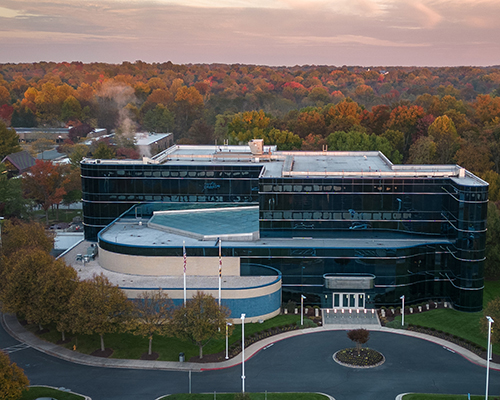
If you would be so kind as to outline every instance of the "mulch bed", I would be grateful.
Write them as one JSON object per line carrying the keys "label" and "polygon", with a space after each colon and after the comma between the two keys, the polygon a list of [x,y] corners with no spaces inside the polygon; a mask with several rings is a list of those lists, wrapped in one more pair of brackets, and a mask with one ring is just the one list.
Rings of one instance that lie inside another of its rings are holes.
{"label": "mulch bed", "polygon": [[225,359],[225,351],[213,354],[203,355],[203,358],[201,359],[197,356],[192,357],[188,360],[189,362],[198,363],[208,363],[224,361]]}
{"label": "mulch bed", "polygon": [[383,355],[377,351],[369,348],[361,348],[358,352],[358,348],[346,348],[335,353],[333,357],[336,362],[342,365],[350,367],[361,368],[369,368],[378,366],[384,363],[385,359]]}
{"label": "mulch bed", "polygon": [[96,350],[90,354],[90,355],[98,357],[107,358],[109,358],[113,353],[113,349],[109,348],[105,348],[105,350],[103,351],[99,349],[100,350]]}
{"label": "mulch bed", "polygon": [[148,354],[147,352],[142,354],[141,355],[140,359],[143,360],[157,360],[159,357],[159,353],[155,352],[153,352],[150,354]]}

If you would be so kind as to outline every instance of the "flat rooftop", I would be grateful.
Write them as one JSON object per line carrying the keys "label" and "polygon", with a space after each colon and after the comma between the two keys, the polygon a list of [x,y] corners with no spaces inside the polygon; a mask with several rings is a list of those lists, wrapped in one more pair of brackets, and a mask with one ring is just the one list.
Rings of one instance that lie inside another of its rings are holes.
{"label": "flat rooftop", "polygon": [[[379,151],[277,151],[275,146],[264,146],[261,154],[252,153],[250,146],[202,145],[198,146],[190,145],[175,145],[151,158],[145,158],[141,160],[98,160],[102,164],[118,165],[133,164],[206,165],[258,165],[263,166],[261,176],[267,178],[297,177],[312,178],[338,177],[367,178],[431,178],[448,177],[461,184],[473,186],[485,186],[489,184],[457,165],[394,165]],[[91,159],[84,159],[82,163],[96,163]]]}
{"label": "flat rooftop", "polygon": [[[160,287],[163,289],[183,289],[183,277],[166,275],[162,276],[154,276],[140,275],[141,271],[139,268],[136,274],[126,274],[107,270],[102,267],[99,262],[99,256],[95,259],[85,263],[76,260],[78,254],[85,254],[87,249],[93,242],[82,241],[61,256],[67,264],[76,270],[81,280],[90,279],[95,275],[105,274],[113,285],[118,285],[121,289],[144,290],[156,290]],[[224,290],[236,290],[270,284],[277,279],[277,275],[263,276],[227,276],[222,274],[222,283]],[[214,290],[218,289],[218,275],[213,276],[187,276],[187,286],[189,290]]]}
{"label": "flat rooftop", "polygon": [[[434,243],[441,243],[445,245],[453,244],[450,240],[437,236],[414,235],[395,232],[391,233],[367,230],[368,231],[347,231],[332,232],[328,238],[296,237],[292,238],[262,238],[239,240],[222,240],[222,247],[237,248],[259,247],[266,248],[312,248],[375,249],[404,248]],[[148,227],[149,218],[121,217],[100,232],[99,236],[104,241],[132,247],[157,248],[182,248],[184,241],[187,248],[204,248],[208,246],[214,247],[217,237],[222,235],[218,228],[219,224],[212,226],[213,236],[213,242],[201,240],[191,235],[170,231],[164,231]]]}

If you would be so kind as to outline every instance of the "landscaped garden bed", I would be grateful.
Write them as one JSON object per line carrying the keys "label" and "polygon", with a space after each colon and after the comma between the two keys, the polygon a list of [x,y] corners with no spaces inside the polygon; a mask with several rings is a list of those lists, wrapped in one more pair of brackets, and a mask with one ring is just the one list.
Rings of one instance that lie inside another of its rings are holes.
{"label": "landscaped garden bed", "polygon": [[335,353],[333,357],[335,361],[342,365],[350,367],[359,368],[366,368],[375,367],[381,365],[385,360],[384,356],[377,351],[369,348],[362,348],[358,350],[357,348],[346,348]]}

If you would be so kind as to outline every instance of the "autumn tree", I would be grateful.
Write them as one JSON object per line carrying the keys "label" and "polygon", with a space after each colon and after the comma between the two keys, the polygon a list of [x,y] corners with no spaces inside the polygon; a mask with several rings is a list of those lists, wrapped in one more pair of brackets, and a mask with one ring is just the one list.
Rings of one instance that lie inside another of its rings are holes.
{"label": "autumn tree", "polygon": [[453,122],[448,116],[444,115],[436,118],[434,122],[429,127],[428,132],[429,136],[433,138],[433,140],[436,144],[436,161],[440,164],[447,164],[451,163],[454,156],[460,146],[457,132]]}
{"label": "autumn tree", "polygon": [[1,296],[4,310],[15,313],[20,313],[29,321],[39,325],[39,329],[43,330],[42,326],[59,321],[61,316],[66,312],[69,299],[74,290],[77,279],[77,272],[72,268],[66,266],[62,260],[56,260],[47,252],[39,248],[32,249],[24,248],[19,250],[7,260],[3,277],[4,281]]}
{"label": "autumn tree", "polygon": [[23,370],[10,360],[9,356],[0,350],[0,392],[3,400],[16,400],[20,399],[24,391],[28,390],[30,383]]}
{"label": "autumn tree", "polygon": [[386,125],[386,129],[397,130],[404,133],[404,144],[405,152],[408,150],[412,143],[412,139],[416,131],[419,120],[424,117],[425,113],[422,107],[416,106],[411,106],[401,105],[396,107],[392,110]]}
{"label": "autumn tree", "polygon": [[204,105],[203,97],[201,95],[195,87],[190,87],[182,86],[177,91],[175,95],[175,107],[176,121],[178,124],[181,134],[186,131],[192,122],[199,116]]}
{"label": "autumn tree", "polygon": [[147,111],[143,118],[143,122],[142,124],[145,129],[151,132],[166,133],[171,132],[173,128],[174,124],[174,117],[173,113],[166,108],[163,104],[157,104],[154,109]]}
{"label": "autumn tree", "polygon": [[175,309],[173,316],[172,324],[174,335],[180,338],[189,340],[199,347],[199,359],[203,358],[203,347],[214,338],[222,338],[225,333],[225,326],[230,313],[229,309],[223,306],[219,307],[218,303],[212,295],[201,292],[196,292],[198,293],[186,302],[186,306]]}
{"label": "autumn tree", "polygon": [[17,134],[14,129],[8,128],[7,127],[3,120],[0,119],[0,163],[7,155],[18,152],[22,150],[19,144],[19,138]]}
{"label": "autumn tree", "polygon": [[88,335],[96,333],[100,336],[101,351],[105,351],[104,340],[104,335],[122,330],[126,321],[128,320],[131,306],[124,293],[117,285],[111,284],[107,277],[102,275],[94,275],[93,278],[79,282],[69,303],[69,311],[71,314],[71,330],[75,333],[86,334]]}
{"label": "autumn tree", "polygon": [[356,347],[358,351],[358,355],[360,355],[361,349],[363,344],[364,344],[369,340],[369,336],[370,334],[368,330],[364,329],[357,329],[353,330],[349,330],[347,333],[348,338],[355,343],[356,343]]}
{"label": "autumn tree", "polygon": [[70,95],[64,101],[61,108],[61,115],[60,119],[65,122],[72,120],[81,120],[82,116],[82,108],[80,103],[74,96]]}
{"label": "autumn tree", "polygon": [[133,334],[148,338],[149,342],[148,351],[148,355],[152,355],[152,346],[153,336],[157,335],[161,336],[170,335],[172,330],[171,324],[173,312],[173,302],[165,292],[160,289],[158,291],[150,292],[144,292],[136,299],[132,313],[132,322],[130,328]]}
{"label": "autumn tree", "polygon": [[55,204],[59,204],[62,200],[66,192],[64,188],[65,180],[61,170],[61,167],[42,160],[36,160],[36,164],[30,168],[28,172],[23,175],[23,186],[25,197],[30,198],[40,205],[45,212],[46,216],[46,224],[50,223],[48,213],[51,206]]}
{"label": "autumn tree", "polygon": [[488,228],[486,232],[486,257],[484,271],[485,278],[489,280],[494,280],[500,278],[500,211],[495,203],[490,201],[488,204],[487,225]]}
{"label": "autumn tree", "polygon": [[357,103],[348,98],[335,105],[325,109],[325,121],[329,132],[344,131],[348,131],[357,127],[360,126],[362,118],[361,109]]}
{"label": "autumn tree", "polygon": [[54,240],[53,235],[46,232],[46,231],[42,225],[34,221],[13,223],[12,221],[8,220],[4,224],[2,230],[2,251],[4,256],[12,258],[12,255],[17,251],[21,249],[27,249],[32,250],[39,248],[48,253],[53,248]]}

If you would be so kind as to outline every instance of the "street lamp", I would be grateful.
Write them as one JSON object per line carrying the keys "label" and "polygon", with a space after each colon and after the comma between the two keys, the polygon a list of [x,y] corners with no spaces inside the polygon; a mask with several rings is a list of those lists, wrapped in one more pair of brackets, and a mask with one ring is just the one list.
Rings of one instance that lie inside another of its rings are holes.
{"label": "street lamp", "polygon": [[490,357],[491,347],[490,349],[491,343],[491,324],[495,322],[494,321],[490,316],[487,316],[488,324],[488,333],[487,362],[486,383],[485,400],[488,400],[489,379],[489,375]]}
{"label": "street lamp", "polygon": [[0,248],[2,246],[1,231],[2,222],[1,221],[4,220],[4,217],[0,217]]}
{"label": "street lamp", "polygon": [[307,298],[305,297],[307,296],[301,295],[301,326],[303,326],[303,300]]}
{"label": "street lamp", "polygon": [[233,325],[231,324],[233,323],[227,322],[226,323],[226,354],[225,359],[227,360],[229,358],[228,355],[228,327]]}
{"label": "street lamp", "polygon": [[244,350],[245,346],[244,337],[245,339],[244,330],[244,326],[245,316],[247,316],[243,313],[241,314],[242,328],[242,377],[241,375],[242,383],[242,393],[246,392],[245,391],[245,361]]}
{"label": "street lamp", "polygon": [[405,304],[404,306],[405,302],[405,295],[403,295],[399,298],[402,300],[402,326],[404,326],[404,310]]}

